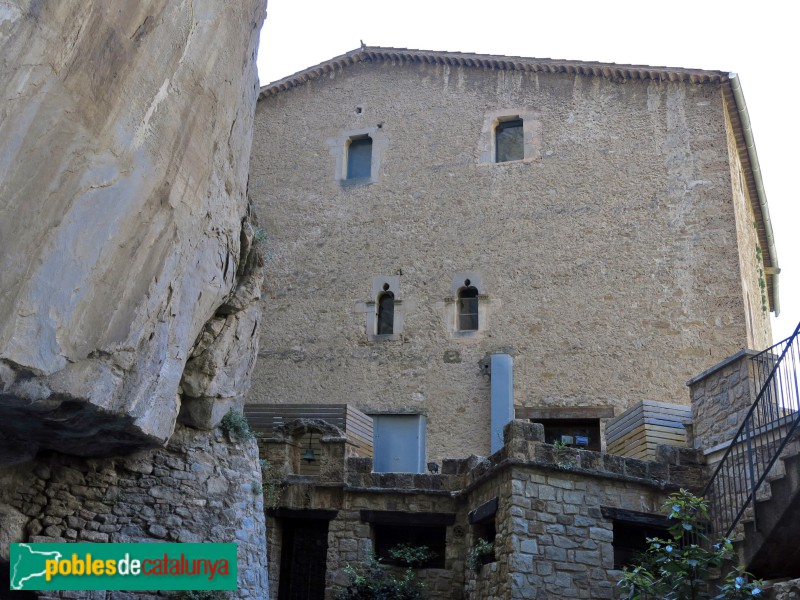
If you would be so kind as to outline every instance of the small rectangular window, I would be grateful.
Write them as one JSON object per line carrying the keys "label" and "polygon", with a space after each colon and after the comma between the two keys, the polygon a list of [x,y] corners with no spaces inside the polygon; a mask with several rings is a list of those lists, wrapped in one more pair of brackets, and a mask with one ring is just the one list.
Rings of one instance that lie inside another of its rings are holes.
{"label": "small rectangular window", "polygon": [[559,442],[568,446],[596,451],[601,451],[600,428],[600,419],[535,419],[533,421],[543,423],[545,432],[545,442],[550,443]]}
{"label": "small rectangular window", "polygon": [[502,162],[518,160],[522,160],[524,156],[523,123],[522,118],[499,122],[495,131],[496,162]]}
{"label": "small rectangular window", "polygon": [[[669,528],[672,524],[665,516],[644,513],[623,509],[601,506],[601,512],[603,517],[612,521],[613,533],[614,569],[621,569],[635,561],[640,554],[647,550],[648,546],[647,538],[657,538],[670,539]],[[687,543],[695,543],[691,541]]]}
{"label": "small rectangular window", "polygon": [[401,525],[381,524],[373,524],[375,547],[375,554],[383,563],[393,565],[408,566],[391,555],[390,551],[400,546],[426,547],[430,554],[430,558],[422,564],[414,566],[425,568],[445,568],[446,540],[446,526],[417,526],[405,524]]}
{"label": "small rectangular window", "polygon": [[347,179],[354,179],[367,178],[371,177],[372,149],[372,139],[367,136],[350,139],[347,154]]}

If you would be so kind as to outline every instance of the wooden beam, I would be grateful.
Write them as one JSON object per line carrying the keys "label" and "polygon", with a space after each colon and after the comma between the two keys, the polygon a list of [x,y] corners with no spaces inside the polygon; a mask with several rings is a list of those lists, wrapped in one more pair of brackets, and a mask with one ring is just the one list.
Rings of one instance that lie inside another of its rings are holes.
{"label": "wooden beam", "polygon": [[455,514],[447,513],[429,513],[389,511],[360,510],[361,522],[394,525],[423,526],[448,526],[454,524],[455,520]]}
{"label": "wooden beam", "polygon": [[675,523],[662,515],[643,513],[629,510],[602,506],[601,513],[604,518],[626,523],[652,526],[666,529]]}
{"label": "wooden beam", "polygon": [[541,419],[547,420],[552,419],[567,419],[571,420],[576,419],[593,419],[610,418],[614,416],[614,407],[515,407],[515,417],[518,419],[530,419],[534,421]]}
{"label": "wooden beam", "polygon": [[494,518],[498,509],[498,498],[494,496],[494,498],[485,503],[468,513],[468,522],[471,524],[479,524],[490,520]]}

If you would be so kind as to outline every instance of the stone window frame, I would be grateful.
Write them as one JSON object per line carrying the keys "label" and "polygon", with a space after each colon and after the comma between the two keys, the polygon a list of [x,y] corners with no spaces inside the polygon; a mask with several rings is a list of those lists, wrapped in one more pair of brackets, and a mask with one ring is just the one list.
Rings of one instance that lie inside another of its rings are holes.
{"label": "stone window frame", "polygon": [[[485,114],[479,141],[479,164],[494,165],[510,165],[533,162],[542,158],[542,128],[540,112],[530,107],[511,107],[490,111]],[[497,127],[500,123],[520,119],[523,124],[523,159],[517,160],[497,162],[496,157],[496,133]]]}
{"label": "stone window frame", "polygon": [[[448,333],[452,338],[480,338],[488,328],[488,320],[490,301],[481,274],[476,272],[458,272],[453,276],[450,295],[444,299],[445,311],[445,322]],[[459,291],[464,288],[467,280],[469,280],[469,286],[478,289],[478,330],[460,330],[459,325]]]}
{"label": "stone window frame", "polygon": [[[377,126],[344,131],[341,135],[328,140],[329,151],[334,160],[334,180],[345,188],[371,184],[378,182],[383,153],[386,146],[386,139],[381,124]],[[372,140],[372,151],[370,177],[348,179],[348,149],[351,141],[368,137]]]}
{"label": "stone window frame", "polygon": [[[366,334],[369,341],[373,342],[402,340],[405,318],[405,313],[400,284],[400,276],[380,275],[373,277],[371,289],[370,300],[362,303],[357,303],[357,311],[362,310],[366,318]],[[393,334],[377,334],[378,318],[378,301],[381,295],[388,291],[393,292],[394,298]]]}

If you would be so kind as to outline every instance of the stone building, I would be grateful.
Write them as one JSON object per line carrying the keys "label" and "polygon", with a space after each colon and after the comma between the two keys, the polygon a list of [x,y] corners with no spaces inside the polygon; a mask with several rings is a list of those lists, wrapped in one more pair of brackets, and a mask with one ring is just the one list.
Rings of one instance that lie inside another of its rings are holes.
{"label": "stone building", "polygon": [[249,402],[276,404],[348,404],[375,418],[376,428],[418,437],[416,464],[496,450],[509,413],[507,396],[492,422],[489,382],[491,355],[505,354],[516,417],[541,419],[555,431],[570,427],[591,449],[602,449],[602,421],[643,400],[688,404],[685,381],[742,348],[763,349],[771,344],[769,311],[777,311],[777,259],[744,102],[736,75],[720,72],[364,47],[263,87],[257,104],[249,186],[268,247],[263,339]]}
{"label": "stone building", "polygon": [[[664,530],[657,512],[667,493],[682,486],[701,492],[721,454],[719,439],[734,433],[720,427],[719,398],[734,398],[731,414],[752,404],[750,367],[734,355],[744,347],[760,350],[771,345],[769,311],[778,312],[777,256],[742,92],[736,75],[720,72],[364,47],[263,87],[257,104],[249,186],[265,245],[263,342],[246,411],[261,436],[261,453],[270,465],[267,530],[272,598],[330,597],[345,580],[343,568],[375,554],[387,561],[394,543],[425,544],[437,554],[418,574],[431,598],[613,598],[620,567],[648,534]],[[607,452],[606,425],[642,405],[689,405],[693,398],[695,426],[679,436],[690,448],[655,447],[645,460]],[[476,565],[467,564],[479,540],[491,542],[493,550]]]}

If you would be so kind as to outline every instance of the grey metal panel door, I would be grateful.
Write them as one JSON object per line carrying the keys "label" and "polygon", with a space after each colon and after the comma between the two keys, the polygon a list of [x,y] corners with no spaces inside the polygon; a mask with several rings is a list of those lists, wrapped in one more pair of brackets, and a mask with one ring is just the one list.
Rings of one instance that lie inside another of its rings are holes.
{"label": "grey metal panel door", "polygon": [[375,415],[374,420],[374,472],[396,472],[419,473],[424,472],[425,453],[425,418],[421,415]]}

